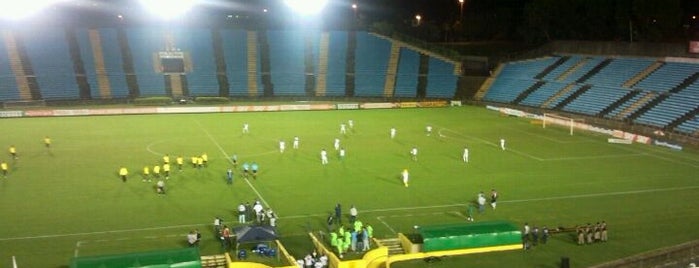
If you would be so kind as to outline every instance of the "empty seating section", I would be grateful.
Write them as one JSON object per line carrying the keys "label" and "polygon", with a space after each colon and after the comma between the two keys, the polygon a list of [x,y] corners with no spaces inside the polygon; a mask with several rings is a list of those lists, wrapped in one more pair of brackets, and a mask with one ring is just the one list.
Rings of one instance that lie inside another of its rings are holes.
{"label": "empty seating section", "polygon": [[383,96],[383,92],[390,55],[391,45],[389,41],[373,36],[365,32],[357,32],[356,36],[357,42],[355,62],[355,95],[363,97],[378,97]]}
{"label": "empty seating section", "polygon": [[219,92],[219,88],[216,73],[216,66],[211,34],[210,30],[198,29],[195,30],[189,29],[187,30],[179,30],[173,32],[175,46],[185,53],[189,53],[191,61],[191,71],[186,74],[187,80],[187,84],[190,96],[218,96]]}
{"label": "empty seating section", "polygon": [[[224,55],[224,59],[226,64],[226,73],[229,84],[230,96],[248,96],[248,75],[253,75],[258,76],[260,65],[257,63],[257,70],[250,74],[248,74],[248,69],[247,65],[248,61],[247,32],[240,30],[221,30],[221,38]],[[256,77],[257,84],[260,84],[260,78]]]}
{"label": "empty seating section", "polygon": [[394,92],[394,97],[413,98],[417,96],[417,86],[420,62],[420,55],[416,51],[405,48],[401,48],[400,53],[400,57],[397,75],[396,78],[396,84]]}
{"label": "empty seating section", "polygon": [[627,94],[629,90],[625,90],[618,88],[607,87],[595,85],[566,105],[563,110],[571,112],[582,113],[580,114],[596,115],[604,109]]}
{"label": "empty seating section", "polygon": [[666,99],[658,104],[635,120],[635,122],[658,127],[665,127],[674,120],[690,112],[699,106],[699,96],[680,93],[672,94]]}
{"label": "empty seating section", "polygon": [[596,85],[614,87],[621,87],[626,82],[655,62],[647,59],[623,58],[618,58],[611,61],[610,64],[601,69],[600,71],[584,83]]}
{"label": "empty seating section", "polygon": [[543,77],[542,80],[553,81],[554,81],[560,76],[574,66],[580,62],[583,58],[582,56],[575,55],[571,55],[569,59],[564,62],[560,65],[555,68],[550,72]]}
{"label": "empty seating section", "polygon": [[75,99],[79,98],[78,88],[66,38],[64,29],[58,28],[38,28],[31,31],[23,31],[19,32],[24,43],[27,55],[30,61],[40,89],[43,98],[48,100],[69,99]]}
{"label": "empty seating section", "polygon": [[565,83],[556,82],[548,81],[538,89],[527,96],[520,104],[535,107],[539,107],[547,100],[553,96],[562,89],[566,87]]}
{"label": "empty seating section", "polygon": [[546,108],[551,109],[555,107],[582,87],[585,85],[579,84],[575,84],[570,90],[559,96],[547,103],[546,104],[544,108]]}
{"label": "empty seating section", "polygon": [[347,32],[335,31],[331,31],[329,34],[328,59],[326,77],[326,96],[345,96],[346,77],[346,65],[347,59],[346,55],[348,46],[348,36]]}
{"label": "empty seating section", "polygon": [[165,32],[159,29],[152,28],[146,29],[141,28],[137,29],[126,29],[127,36],[133,61],[135,75],[136,75],[141,96],[161,96],[166,95],[164,78],[163,74],[155,71],[154,59],[156,54],[161,51],[165,51],[166,45],[164,36]]}
{"label": "empty seating section", "polygon": [[[129,94],[129,90],[127,84],[123,67],[122,53],[120,49],[116,30],[105,28],[99,30],[104,60],[105,70],[109,79],[112,97],[119,98],[127,97]],[[91,85],[94,93],[96,85]]]}
{"label": "empty seating section", "polygon": [[688,120],[679,125],[676,129],[680,132],[687,134],[696,134],[699,129],[699,117],[695,116],[696,117],[691,118]]}
{"label": "empty seating section", "polygon": [[498,77],[484,97],[484,99],[490,101],[511,103],[520,94],[535,83],[534,77],[543,71],[547,67],[556,61],[560,57],[548,57],[543,58],[507,63],[502,70]]}
{"label": "empty seating section", "polygon": [[[123,98],[128,96],[128,90],[122,66],[122,59],[116,35],[116,30],[112,29],[98,29],[99,40],[98,43],[92,43],[87,29],[80,29],[75,32],[78,43],[87,81],[90,86],[92,98]],[[107,96],[102,96],[99,88],[98,77],[98,66],[96,57],[102,57],[101,61],[104,63],[104,74],[106,74],[111,94]],[[96,56],[94,52],[94,46],[100,46],[102,54]]]}
{"label": "empty seating section", "polygon": [[[642,92],[633,97],[629,100],[623,103],[614,109],[606,115],[604,116],[607,118],[615,118],[620,115],[621,112],[626,110],[632,105],[640,100],[648,93],[646,92]],[[634,112],[642,107],[652,99],[649,99],[637,107],[635,109],[631,110],[629,114]],[[626,115],[618,119],[625,119],[628,114],[627,115]]]}
{"label": "empty seating section", "polygon": [[651,90],[660,92],[667,91],[677,86],[694,73],[699,72],[699,64],[698,64],[668,62],[649,75],[633,87],[646,90]]}
{"label": "empty seating section", "polygon": [[503,78],[501,74],[500,78],[496,79],[484,97],[485,100],[489,101],[509,103],[516,99],[518,95],[536,83],[536,80],[530,79],[519,79]]}
{"label": "empty seating section", "polygon": [[582,60],[585,61],[581,64],[574,70],[560,81],[563,82],[573,83],[589,72],[595,67],[606,59],[602,57],[589,57]]}
{"label": "empty seating section", "polygon": [[267,36],[270,50],[271,78],[274,85],[274,93],[278,96],[301,96],[305,95],[305,65],[304,61],[305,57],[305,33],[301,31],[268,31]]}
{"label": "empty seating section", "polygon": [[457,78],[453,73],[454,65],[452,64],[436,58],[430,57],[429,62],[428,79],[426,94],[427,97],[434,98],[452,98],[454,95],[456,87]]}
{"label": "empty seating section", "polygon": [[97,76],[97,68],[95,60],[95,56],[93,52],[93,46],[90,41],[89,35],[87,29],[82,29],[77,31],[76,32],[76,36],[80,49],[80,53],[84,68],[87,81],[90,86],[91,92],[91,96],[94,98],[101,98]]}
{"label": "empty seating section", "polygon": [[16,83],[16,79],[13,71],[10,64],[9,59],[7,48],[6,48],[4,39],[0,38],[0,102],[7,101],[15,101],[20,100],[19,90]]}

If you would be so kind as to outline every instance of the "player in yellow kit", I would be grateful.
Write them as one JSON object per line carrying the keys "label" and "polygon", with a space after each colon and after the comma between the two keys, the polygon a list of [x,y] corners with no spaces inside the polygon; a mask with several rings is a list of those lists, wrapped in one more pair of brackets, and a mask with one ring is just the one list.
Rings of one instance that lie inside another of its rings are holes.
{"label": "player in yellow kit", "polygon": [[11,145],[8,149],[8,151],[13,159],[18,159],[16,147],[13,145]]}
{"label": "player in yellow kit", "polygon": [[155,165],[153,168],[153,176],[157,179],[161,178],[160,177],[160,175],[161,167],[159,165]]}
{"label": "player in yellow kit", "polygon": [[170,162],[170,158],[169,154],[167,154],[163,156],[163,164],[169,164]]}
{"label": "player in yellow kit", "polygon": [[166,180],[170,179],[169,178],[170,172],[170,164],[166,164],[168,163],[164,164],[163,163],[162,169]]}
{"label": "player in yellow kit", "polygon": [[119,170],[119,174],[123,182],[126,182],[127,178],[128,172],[127,168],[122,166]]}
{"label": "player in yellow kit", "polygon": [[176,159],[176,162],[178,166],[178,170],[181,172],[182,171],[183,163],[184,160],[182,156],[178,156]]}
{"label": "player in yellow kit", "polygon": [[149,182],[151,181],[150,176],[150,167],[148,166],[144,166],[143,171],[143,182],[149,181]]}
{"label": "player in yellow kit", "polygon": [[3,162],[0,162],[0,170],[2,171],[3,175],[3,177],[7,177],[8,169],[8,165],[5,161],[1,161]]}

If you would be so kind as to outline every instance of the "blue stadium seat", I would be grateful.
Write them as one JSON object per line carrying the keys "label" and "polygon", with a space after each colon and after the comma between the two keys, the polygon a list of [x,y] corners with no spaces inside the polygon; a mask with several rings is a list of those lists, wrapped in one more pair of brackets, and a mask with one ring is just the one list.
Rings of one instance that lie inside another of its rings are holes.
{"label": "blue stadium seat", "polygon": [[563,107],[563,110],[578,113],[590,115],[596,115],[604,109],[627,94],[629,91],[618,87],[604,87],[595,85]]}
{"label": "blue stadium seat", "polygon": [[[255,80],[257,84],[258,88],[262,88],[260,76],[259,77],[260,69],[259,56],[254,59],[257,63],[257,70],[253,73],[248,74],[248,61],[247,32],[242,30],[220,30],[224,55],[224,59],[226,63],[226,74],[228,79],[230,92],[230,96],[248,96],[248,75],[255,75]],[[261,90],[257,91],[261,94]]]}
{"label": "blue stadium seat", "polygon": [[30,31],[23,31],[19,32],[23,40],[27,55],[32,65],[43,98],[47,100],[74,99],[79,99],[79,91],[73,68],[73,63],[70,54],[64,28],[35,28]]}
{"label": "blue stadium seat", "polygon": [[276,96],[305,96],[305,44],[307,35],[315,36],[310,38],[314,41],[314,55],[318,55],[317,51],[319,38],[313,33],[301,31],[267,31],[267,35],[270,53],[271,75],[272,82],[274,85],[274,92]]}
{"label": "blue stadium seat", "polygon": [[14,73],[12,69],[9,61],[9,57],[5,43],[1,35],[0,38],[0,101],[15,101],[20,100],[19,90],[16,83],[16,79]]}
{"label": "blue stadium seat", "polygon": [[326,96],[345,96],[346,80],[346,59],[348,43],[348,32],[336,31],[329,32],[330,37],[328,50],[328,61],[326,77]]}
{"label": "blue stadium seat", "polygon": [[454,65],[445,61],[431,57],[430,56],[429,63],[428,79],[426,96],[432,98],[453,98],[456,89],[458,77],[454,73]]}
{"label": "blue stadium seat", "polygon": [[405,98],[412,98],[416,97],[420,62],[420,55],[416,51],[406,48],[401,48],[400,53],[400,58],[396,80],[396,84],[394,93],[394,97]]}
{"label": "blue stadium seat", "polygon": [[192,65],[192,71],[186,74],[189,92],[189,96],[219,96],[219,87],[216,75],[216,67],[215,56],[213,50],[211,31],[204,29],[179,29],[173,32],[176,46],[184,52],[189,53]]}
{"label": "blue stadium seat", "polygon": [[362,97],[379,97],[383,96],[383,92],[390,55],[391,45],[389,41],[377,37],[365,32],[357,32],[356,35],[357,42],[355,62],[355,95]]}
{"label": "blue stadium seat", "polygon": [[165,79],[163,74],[155,71],[154,66],[154,54],[165,50],[164,30],[154,28],[131,28],[126,30],[128,41],[132,55],[134,71],[137,79],[141,96],[163,96],[166,94],[165,89]]}

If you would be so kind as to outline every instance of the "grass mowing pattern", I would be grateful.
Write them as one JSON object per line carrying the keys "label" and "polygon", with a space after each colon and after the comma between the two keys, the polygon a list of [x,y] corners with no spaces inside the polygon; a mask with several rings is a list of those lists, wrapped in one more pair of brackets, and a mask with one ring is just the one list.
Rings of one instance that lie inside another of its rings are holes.
{"label": "grass mowing pattern", "polygon": [[[500,219],[542,227],[568,226],[606,220],[610,230],[610,243],[577,247],[569,234],[554,235],[549,244],[527,252],[516,251],[446,258],[431,267],[481,266],[557,267],[560,256],[569,256],[573,267],[582,267],[699,238],[699,204],[697,200],[699,158],[695,152],[677,152],[654,146],[607,144],[605,136],[579,132],[571,137],[565,128],[543,128],[524,119],[505,117],[479,107],[425,109],[173,115],[151,115],[7,119],[0,120],[4,152],[0,157],[10,163],[11,173],[0,181],[0,263],[9,263],[15,254],[21,267],[64,267],[72,256],[131,252],[184,246],[186,232],[197,227],[203,232],[202,255],[221,252],[210,226],[215,216],[222,216],[227,224],[234,222],[236,205],[263,197],[280,217],[278,224],[291,253],[300,258],[312,249],[304,235],[307,231],[325,229],[325,218],[340,201],[346,214],[351,204],[358,206],[360,219],[375,226],[375,237],[394,237],[394,232],[412,232],[414,225],[464,222],[465,204],[474,200],[477,193],[495,188],[500,194],[499,207],[476,216],[476,221]],[[199,171],[187,165],[182,173],[175,172],[167,184],[168,196],[155,195],[154,183],[141,183],[142,166],[160,163],[162,154],[183,155],[188,164],[190,156],[208,153],[211,165]],[[224,182],[231,154],[237,154],[240,162],[255,161],[261,165],[259,178],[246,183],[237,172],[232,187]],[[340,162],[332,144],[337,136],[348,155]],[[116,173],[121,164],[129,168],[129,181],[122,184]],[[340,136],[340,124],[354,119],[355,130]],[[410,188],[404,188],[399,176],[404,167],[410,170]],[[330,164],[321,167],[319,153],[323,147],[330,153]],[[6,150],[13,143],[18,149],[19,159],[13,162]],[[461,161],[462,146],[470,147],[470,164]],[[423,267],[422,260],[395,264],[399,267]],[[45,134],[54,139],[50,153],[42,145]],[[419,147],[419,162],[410,161],[409,149]],[[300,136],[301,149],[291,149],[292,137]],[[241,135],[242,123],[250,122],[251,134]],[[287,142],[287,151],[280,155],[278,148],[280,138]],[[506,138],[508,150],[502,152],[497,141]],[[389,139],[389,128],[397,128],[397,138]],[[426,136],[425,125],[434,126],[432,136]]]}

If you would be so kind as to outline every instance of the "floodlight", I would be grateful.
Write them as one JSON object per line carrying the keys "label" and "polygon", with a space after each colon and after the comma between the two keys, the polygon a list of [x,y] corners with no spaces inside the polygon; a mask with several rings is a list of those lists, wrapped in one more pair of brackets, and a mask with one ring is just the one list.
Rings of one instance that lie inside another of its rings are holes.
{"label": "floodlight", "polygon": [[151,13],[160,17],[164,19],[171,19],[179,16],[184,14],[197,4],[198,0],[140,0],[141,4]]}
{"label": "floodlight", "polygon": [[28,17],[40,11],[45,8],[54,4],[62,0],[36,0],[26,1],[4,0],[0,0],[0,17],[8,19],[17,20]]}
{"label": "floodlight", "polygon": [[285,0],[285,3],[293,10],[298,13],[302,15],[312,15],[320,13],[328,2],[328,0]]}

